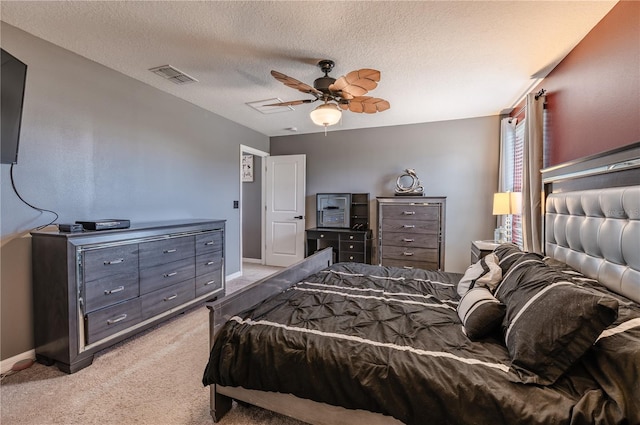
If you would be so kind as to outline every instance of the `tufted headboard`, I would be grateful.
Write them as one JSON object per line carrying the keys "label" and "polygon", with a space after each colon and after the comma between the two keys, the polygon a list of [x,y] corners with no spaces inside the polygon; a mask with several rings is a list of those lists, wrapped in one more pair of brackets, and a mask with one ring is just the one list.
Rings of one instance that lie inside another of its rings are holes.
{"label": "tufted headboard", "polygon": [[555,193],[550,194],[546,199],[545,230],[545,254],[565,263],[589,277],[597,280],[611,290],[640,303],[640,185],[626,187]]}
{"label": "tufted headboard", "polygon": [[542,178],[546,195],[544,221],[544,254],[567,264],[590,278],[595,279],[613,291],[640,303],[640,141],[627,146],[603,153],[542,170]]}

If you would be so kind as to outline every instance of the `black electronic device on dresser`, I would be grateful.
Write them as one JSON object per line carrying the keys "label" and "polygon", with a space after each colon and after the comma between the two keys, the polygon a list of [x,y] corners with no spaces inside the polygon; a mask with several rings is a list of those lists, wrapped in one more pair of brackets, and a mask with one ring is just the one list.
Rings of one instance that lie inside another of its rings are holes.
{"label": "black electronic device on dresser", "polygon": [[318,193],[316,197],[317,227],[306,230],[306,252],[307,256],[327,247],[333,247],[334,262],[355,262],[371,264],[372,238],[372,232],[369,227],[369,193]]}
{"label": "black electronic device on dresser", "polygon": [[224,295],[224,220],[176,220],[132,225],[128,228],[78,232],[32,231],[32,256],[35,354],[38,361],[47,364],[55,364],[64,372],[73,373],[91,364],[96,352],[184,311],[197,304]]}

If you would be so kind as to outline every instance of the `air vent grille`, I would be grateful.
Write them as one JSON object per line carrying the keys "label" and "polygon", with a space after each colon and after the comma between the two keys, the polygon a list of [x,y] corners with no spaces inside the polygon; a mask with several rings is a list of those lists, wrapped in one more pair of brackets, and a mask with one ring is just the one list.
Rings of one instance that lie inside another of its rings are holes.
{"label": "air vent grille", "polygon": [[198,82],[198,80],[192,77],[170,65],[164,65],[148,69],[152,72],[176,84],[183,84],[195,82]]}

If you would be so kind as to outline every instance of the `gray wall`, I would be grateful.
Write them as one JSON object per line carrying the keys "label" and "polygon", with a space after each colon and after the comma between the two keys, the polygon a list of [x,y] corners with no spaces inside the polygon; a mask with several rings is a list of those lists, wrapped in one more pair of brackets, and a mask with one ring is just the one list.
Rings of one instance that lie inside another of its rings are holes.
{"label": "gray wall", "polygon": [[262,259],[262,253],[261,244],[262,240],[262,216],[261,212],[262,198],[262,164],[263,158],[254,154],[254,182],[242,182],[242,251],[242,258],[251,259]]}
{"label": "gray wall", "polygon": [[[233,208],[233,200],[238,200],[240,143],[268,152],[269,139],[265,136],[30,35],[2,22],[1,27],[2,47],[28,64],[23,120],[18,163],[14,168],[15,182],[22,196],[32,204],[58,212],[60,223],[93,218],[127,218],[137,222],[184,218],[215,218],[227,220],[226,256],[227,276],[240,269],[239,236],[239,210]],[[30,230],[51,220],[52,215],[35,211],[20,202],[11,189],[8,165],[1,165],[1,326],[0,357],[4,359],[33,349],[32,330]]]}
{"label": "gray wall", "polygon": [[372,129],[337,131],[332,128],[325,137],[324,133],[275,137],[271,139],[271,155],[307,154],[307,228],[315,226],[315,194],[319,192],[370,192],[371,226],[375,231],[377,219],[375,196],[393,196],[397,177],[407,168],[414,168],[424,187],[426,196],[447,196],[446,227],[445,270],[453,272],[464,272],[470,261],[470,240],[492,239],[496,221],[492,213],[492,197],[496,189],[499,151],[499,116],[400,126],[382,127]]}

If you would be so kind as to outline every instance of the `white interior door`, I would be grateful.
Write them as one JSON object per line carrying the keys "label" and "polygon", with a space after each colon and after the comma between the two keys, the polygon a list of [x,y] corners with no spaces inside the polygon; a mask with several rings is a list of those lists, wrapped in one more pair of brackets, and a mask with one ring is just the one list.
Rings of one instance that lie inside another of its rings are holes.
{"label": "white interior door", "polygon": [[284,156],[270,156],[266,158],[266,212],[265,216],[266,226],[266,244],[265,257],[267,265],[282,266],[286,267],[304,259],[305,223],[306,167],[306,155],[286,155]]}

